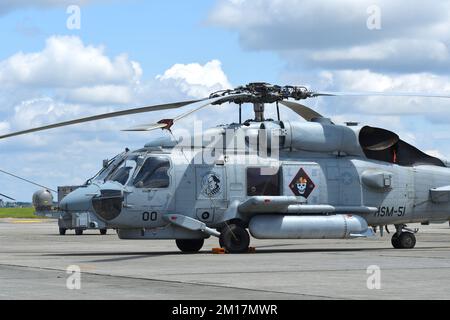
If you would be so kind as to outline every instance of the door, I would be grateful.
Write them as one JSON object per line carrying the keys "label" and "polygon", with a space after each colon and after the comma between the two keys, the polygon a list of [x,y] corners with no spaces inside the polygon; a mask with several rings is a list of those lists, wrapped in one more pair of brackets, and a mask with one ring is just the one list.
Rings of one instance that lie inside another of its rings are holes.
{"label": "door", "polygon": [[162,220],[162,215],[171,211],[174,207],[174,196],[172,191],[172,187],[174,178],[171,173],[172,171],[170,160],[168,157],[160,156],[150,156],[145,160],[143,164],[135,175],[132,184],[133,187],[129,188],[129,192],[126,196],[126,206],[131,213],[146,224],[156,224]]}
{"label": "door", "polygon": [[196,218],[204,222],[210,222],[214,221],[216,217],[222,214],[228,208],[226,166],[210,166],[202,165],[195,168],[196,186],[195,190],[196,192],[196,204],[195,208],[196,212]]}

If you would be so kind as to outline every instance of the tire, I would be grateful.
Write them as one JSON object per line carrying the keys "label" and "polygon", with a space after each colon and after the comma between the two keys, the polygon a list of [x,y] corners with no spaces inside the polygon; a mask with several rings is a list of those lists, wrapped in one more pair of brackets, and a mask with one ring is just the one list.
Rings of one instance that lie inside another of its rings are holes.
{"label": "tire", "polygon": [[409,232],[404,232],[400,234],[399,239],[400,247],[403,249],[411,249],[415,247],[416,243],[416,238],[414,234]]}
{"label": "tire", "polygon": [[107,229],[100,229],[100,234],[102,235],[106,235],[107,233]]}
{"label": "tire", "polygon": [[243,253],[248,252],[250,242],[250,238],[248,233],[246,229],[237,225],[233,224],[225,227],[222,231],[219,241],[224,248],[230,253]]}
{"label": "tire", "polygon": [[400,249],[401,248],[400,245],[399,237],[397,233],[395,233],[392,237],[391,242],[392,246],[396,249]]}
{"label": "tire", "polygon": [[186,253],[195,253],[199,251],[200,251],[204,244],[204,239],[177,239],[176,242],[177,247],[183,252]]}
{"label": "tire", "polygon": [[62,236],[66,234],[67,229],[63,228],[59,228],[59,234]]}
{"label": "tire", "polygon": [[75,229],[75,234],[78,235],[82,235],[83,233],[83,229]]}

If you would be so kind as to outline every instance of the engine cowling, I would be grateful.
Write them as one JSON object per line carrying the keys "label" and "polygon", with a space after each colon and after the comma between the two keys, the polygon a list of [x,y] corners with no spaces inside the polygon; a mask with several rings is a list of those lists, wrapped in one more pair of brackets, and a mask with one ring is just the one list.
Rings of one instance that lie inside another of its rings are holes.
{"label": "engine cowling", "polygon": [[327,153],[340,152],[344,152],[350,155],[363,155],[363,154],[359,141],[358,134],[361,128],[357,127],[350,127],[339,125],[310,122],[303,123],[301,122],[287,122],[284,124],[286,133],[285,147],[300,150],[315,152],[323,152]]}

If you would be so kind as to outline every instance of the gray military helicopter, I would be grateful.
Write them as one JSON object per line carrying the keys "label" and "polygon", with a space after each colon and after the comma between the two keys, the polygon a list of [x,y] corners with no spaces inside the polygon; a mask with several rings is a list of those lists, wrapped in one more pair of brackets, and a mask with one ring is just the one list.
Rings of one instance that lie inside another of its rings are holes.
{"label": "gray military helicopter", "polygon": [[[232,254],[249,251],[250,235],[258,239],[345,239],[371,237],[378,228],[382,232],[389,225],[394,225],[396,230],[392,237],[393,248],[410,249],[415,247],[417,229],[407,228],[410,223],[444,223],[450,220],[450,170],[446,161],[426,154],[402,140],[396,133],[380,128],[352,124],[338,125],[308,107],[292,101],[323,96],[351,96],[392,95],[450,98],[446,95],[401,94],[387,93],[315,92],[300,86],[276,86],[265,83],[252,83],[245,86],[212,94],[209,98],[126,110],[69,121],[0,136],[0,139],[85,122],[132,114],[180,108],[192,105],[193,109],[177,117],[129,129],[131,131],[149,131],[159,128],[169,131],[177,121],[209,105],[233,103],[239,106],[239,122],[215,127],[197,135],[155,140],[136,151],[127,150],[109,161],[105,161],[102,170],[94,177],[63,198],[56,208],[48,204],[53,202],[51,192],[41,190],[32,197],[38,215],[53,212],[77,214],[86,213],[95,215],[109,228],[116,228],[120,239],[174,239],[182,252],[197,252],[202,248],[205,238],[212,236],[219,238],[220,245]],[[280,118],[279,105],[288,107],[307,121],[287,121]],[[253,104],[255,119],[242,121],[242,108],[243,104]],[[265,119],[265,107],[269,104],[276,104],[278,120]]]}

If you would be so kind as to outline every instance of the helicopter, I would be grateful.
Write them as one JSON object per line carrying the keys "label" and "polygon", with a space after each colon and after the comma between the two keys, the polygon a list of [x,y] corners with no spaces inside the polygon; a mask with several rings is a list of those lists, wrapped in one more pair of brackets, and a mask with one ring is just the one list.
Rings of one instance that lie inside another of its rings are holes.
{"label": "helicopter", "polygon": [[[106,224],[93,214],[85,213],[63,213],[53,210],[43,214],[37,213],[36,215],[58,220],[59,234],[64,236],[68,230],[75,230],[75,235],[82,235],[85,230],[99,230],[101,235],[106,235],[107,231]],[[21,181],[41,188],[47,193],[53,193],[58,195],[58,204],[62,199],[63,197],[77,188],[79,186],[60,186],[55,190],[10,172],[0,169],[0,174],[7,175]],[[52,196],[48,201],[47,205],[51,206],[54,204]],[[0,196],[11,200],[15,202],[16,200],[0,193]]]}
{"label": "helicopter", "polygon": [[[217,237],[221,247],[231,254],[248,252],[251,238],[262,239],[349,239],[373,237],[378,229],[382,235],[389,225],[396,226],[390,242],[395,249],[411,249],[415,247],[417,229],[408,228],[410,223],[447,223],[450,219],[450,165],[446,160],[431,156],[404,141],[394,132],[385,129],[351,123],[340,125],[297,101],[318,97],[347,96],[412,96],[446,98],[450,96],[437,94],[354,92],[315,92],[303,86],[279,86],[266,83],[252,83],[236,88],[212,93],[209,98],[123,110],[44,126],[3,135],[0,139],[81,123],[126,115],[195,106],[178,117],[130,128],[125,131],[148,131],[162,129],[170,133],[173,126],[180,120],[210,105],[232,104],[239,106],[239,122],[210,128],[197,135],[176,138],[172,135],[152,141],[139,150],[126,150],[112,159],[104,161],[103,168],[83,185],[76,188],[54,206],[51,192],[42,189],[32,196],[36,214],[92,214],[116,231],[120,239],[172,239],[182,252],[193,253],[200,251],[206,238]],[[289,108],[306,121],[282,120],[280,114],[280,105]],[[242,107],[247,104],[253,105],[254,119],[242,121]],[[276,106],[277,119],[265,119],[265,109],[268,104]]]}

